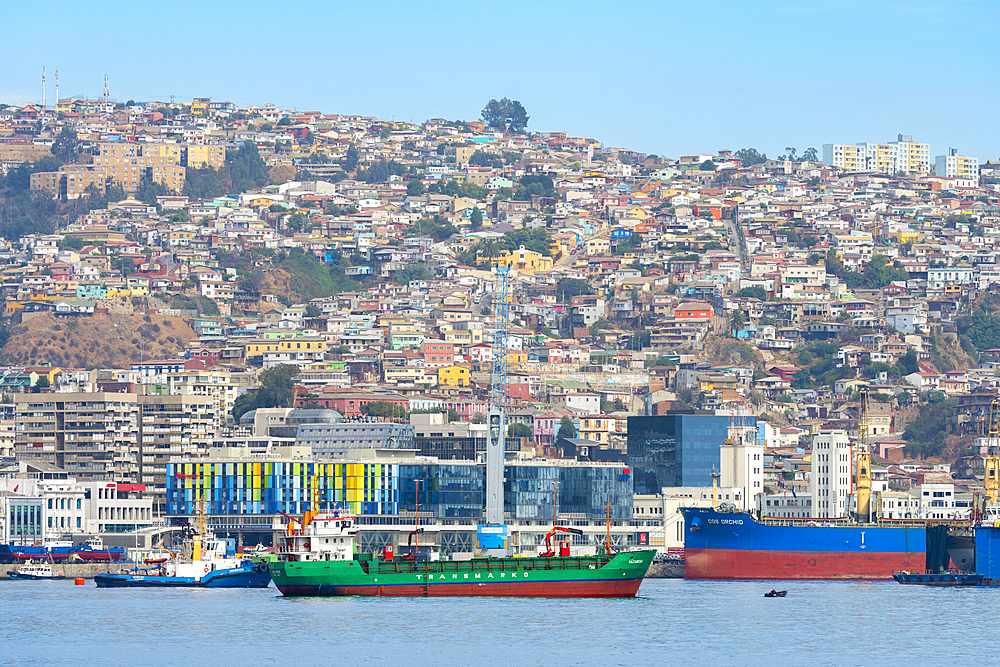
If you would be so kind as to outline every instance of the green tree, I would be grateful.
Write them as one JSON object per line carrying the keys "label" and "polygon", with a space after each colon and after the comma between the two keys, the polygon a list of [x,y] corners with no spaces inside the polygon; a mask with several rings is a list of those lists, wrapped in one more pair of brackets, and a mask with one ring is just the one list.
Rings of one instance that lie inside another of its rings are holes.
{"label": "green tree", "polygon": [[256,144],[247,139],[237,151],[227,151],[226,161],[233,190],[241,193],[269,184],[268,168],[260,156]]}
{"label": "green tree", "polygon": [[715,163],[710,160],[706,160],[700,164],[699,169],[701,171],[715,171],[716,167]]}
{"label": "green tree", "polygon": [[316,318],[321,317],[322,313],[320,309],[317,305],[313,303],[309,303],[306,307],[305,312],[305,317],[310,318]]}
{"label": "green tree", "polygon": [[908,375],[919,371],[919,367],[917,363],[918,358],[916,352],[912,349],[908,351],[898,359],[898,363],[904,371],[903,375]]}
{"label": "green tree", "polygon": [[801,158],[803,161],[816,162],[819,160],[817,150],[812,147],[808,147],[802,154]]}
{"label": "green tree", "polygon": [[282,364],[263,371],[259,376],[260,388],[255,392],[244,394],[237,398],[232,411],[234,420],[238,421],[242,415],[251,410],[259,408],[282,407],[292,407],[294,388],[293,378],[299,373],[299,368],[291,365]]}
{"label": "green tree", "polygon": [[52,145],[51,150],[52,154],[64,162],[73,162],[77,159],[80,149],[79,142],[76,131],[68,127],[64,127]]}
{"label": "green tree", "polygon": [[556,288],[557,296],[561,295],[563,301],[569,300],[573,296],[592,294],[593,290],[588,282],[580,279],[566,278],[562,278],[558,283]]}
{"label": "green tree", "polygon": [[529,117],[519,101],[513,101],[505,97],[500,100],[491,99],[482,111],[482,119],[485,125],[492,128],[512,132],[522,132],[528,123]]}
{"label": "green tree", "polygon": [[557,433],[557,439],[567,438],[571,439],[577,437],[577,431],[570,416],[563,416],[560,422],[560,426]]}
{"label": "green tree", "polygon": [[525,424],[517,423],[513,423],[508,426],[508,437],[533,439],[533,431],[531,427]]}
{"label": "green tree", "polygon": [[372,401],[362,406],[361,411],[368,416],[386,418],[408,419],[410,413],[402,406],[390,401]]}
{"label": "green tree", "polygon": [[839,278],[843,278],[845,274],[845,267],[835,248],[830,248],[828,251],[824,261],[825,265],[825,269],[828,274],[836,275]]}
{"label": "green tree", "polygon": [[434,273],[423,263],[407,264],[395,273],[395,281],[401,285],[407,285],[414,280],[430,280],[434,278]]}
{"label": "green tree", "polygon": [[747,167],[762,163],[767,161],[767,156],[753,148],[742,148],[733,154],[741,160],[741,166]]}
{"label": "green tree", "polygon": [[473,231],[478,231],[481,229],[483,221],[483,215],[481,210],[477,207],[475,207],[472,212],[470,216],[470,226]]}
{"label": "green tree", "polygon": [[746,311],[739,309],[735,309],[730,316],[730,330],[734,338],[737,337],[738,332],[747,324],[748,319]]}
{"label": "green tree", "polygon": [[767,301],[767,292],[763,287],[755,286],[740,289],[736,294],[737,297],[746,298],[754,298],[763,301]]}
{"label": "green tree", "polygon": [[346,171],[351,172],[355,170],[359,161],[359,154],[354,144],[350,144],[345,154],[343,166]]}
{"label": "green tree", "polygon": [[418,178],[416,179],[411,179],[407,184],[407,196],[419,196],[424,194],[426,190],[422,181]]}

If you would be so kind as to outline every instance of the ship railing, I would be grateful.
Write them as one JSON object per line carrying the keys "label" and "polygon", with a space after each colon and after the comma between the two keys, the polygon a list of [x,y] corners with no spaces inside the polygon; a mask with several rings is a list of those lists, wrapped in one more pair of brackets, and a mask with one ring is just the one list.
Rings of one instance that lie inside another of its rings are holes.
{"label": "ship railing", "polygon": [[874,526],[887,527],[922,528],[941,525],[950,527],[965,528],[971,526],[970,520],[961,519],[878,519],[868,523],[859,523],[849,518],[790,518],[762,517],[757,520],[761,525],[776,526],[838,527]]}

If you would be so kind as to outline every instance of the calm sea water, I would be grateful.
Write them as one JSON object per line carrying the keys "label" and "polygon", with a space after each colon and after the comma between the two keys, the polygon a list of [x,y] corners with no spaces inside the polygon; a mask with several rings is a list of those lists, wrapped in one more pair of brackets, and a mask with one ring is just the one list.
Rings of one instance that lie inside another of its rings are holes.
{"label": "calm sea water", "polygon": [[[944,589],[883,583],[786,582],[691,582],[680,580],[646,580],[635,600],[576,600],[461,598],[402,599],[398,598],[285,599],[272,587],[263,590],[97,589],[93,583],[0,581],[0,664],[192,665],[217,667],[231,665],[549,665],[788,665],[905,663],[910,664],[984,664],[1000,656],[994,637],[1000,588]],[[773,586],[791,591],[786,599],[766,599],[761,596]]]}

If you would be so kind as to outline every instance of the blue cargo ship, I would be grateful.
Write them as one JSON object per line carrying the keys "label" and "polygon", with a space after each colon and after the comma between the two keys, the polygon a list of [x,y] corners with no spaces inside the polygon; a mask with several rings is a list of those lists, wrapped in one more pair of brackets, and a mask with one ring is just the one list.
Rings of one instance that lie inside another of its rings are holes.
{"label": "blue cargo ship", "polygon": [[[681,508],[685,521],[685,577],[691,579],[763,579],[767,580],[796,579],[891,580],[896,572],[903,570],[926,571],[927,529],[921,525],[906,526],[864,525],[824,526],[810,522],[796,525],[760,523],[749,514],[740,512],[727,513],[705,508]],[[1000,539],[997,548],[1000,555]]]}

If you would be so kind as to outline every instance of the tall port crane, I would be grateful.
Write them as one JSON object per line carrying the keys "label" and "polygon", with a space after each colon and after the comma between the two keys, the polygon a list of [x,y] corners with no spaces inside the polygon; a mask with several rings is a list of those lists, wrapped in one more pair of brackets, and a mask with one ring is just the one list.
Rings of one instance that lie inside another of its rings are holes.
{"label": "tall port crane", "polygon": [[991,404],[986,456],[984,458],[984,481],[983,479],[985,501],[987,505],[997,503],[1000,490],[1000,444],[1000,404],[995,399]]}
{"label": "tall port crane", "polygon": [[857,450],[854,456],[855,484],[855,489],[857,505],[856,514],[859,523],[866,523],[870,521],[871,513],[871,491],[872,487],[869,432],[870,432],[868,404],[868,393],[866,389],[862,389],[860,393],[858,427]]}
{"label": "tall port crane", "polygon": [[479,526],[478,538],[481,549],[501,549],[507,546],[507,532],[504,523],[503,478],[505,443],[507,428],[506,418],[509,318],[510,296],[510,268],[498,266],[494,291],[494,333],[492,349],[492,369],[487,420],[486,487],[485,524]]}

